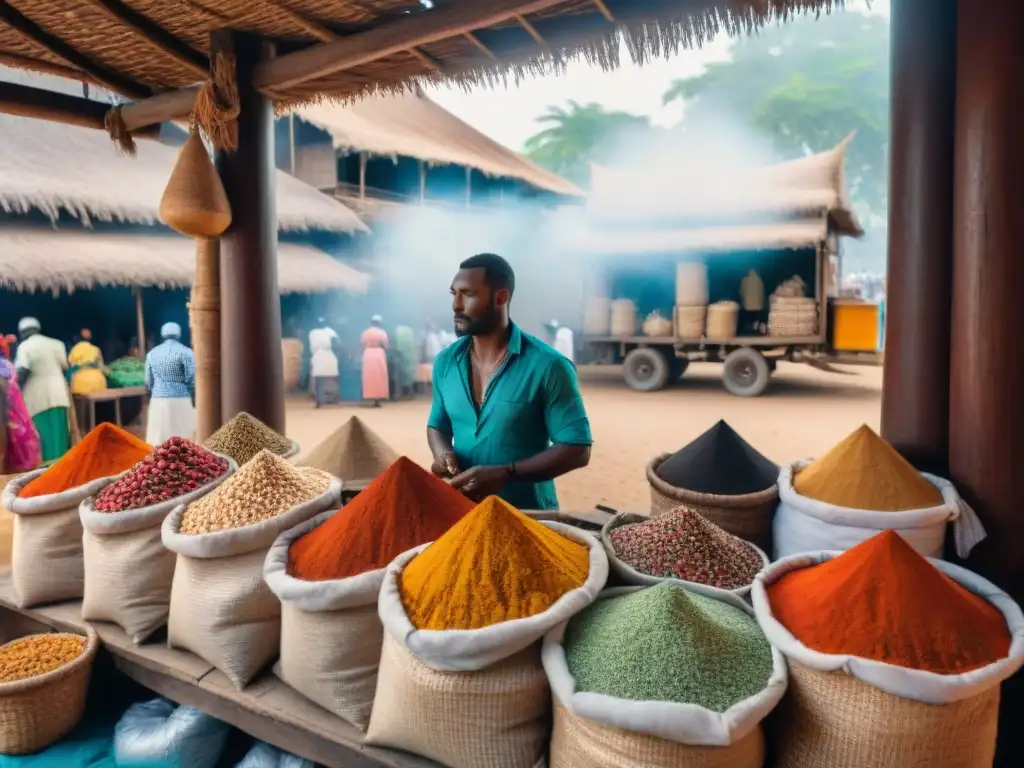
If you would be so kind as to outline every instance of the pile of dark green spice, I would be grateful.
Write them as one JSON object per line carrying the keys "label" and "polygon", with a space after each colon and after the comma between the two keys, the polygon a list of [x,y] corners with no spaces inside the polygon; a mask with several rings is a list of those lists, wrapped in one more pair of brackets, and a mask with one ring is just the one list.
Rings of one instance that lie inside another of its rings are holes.
{"label": "pile of dark green spice", "polygon": [[626,524],[612,530],[608,534],[615,556],[641,573],[662,578],[674,578],[708,585],[727,590],[733,590],[749,586],[764,565],[763,558],[750,544],[730,534],[692,510],[678,508],[658,517],[644,522]]}
{"label": "pile of dark green spice", "polygon": [[624,595],[598,600],[570,621],[563,641],[569,670],[575,679],[577,691],[598,693],[626,700],[674,702],[694,704],[719,713],[764,690],[772,673],[772,649],[753,617],[738,608],[666,583]]}

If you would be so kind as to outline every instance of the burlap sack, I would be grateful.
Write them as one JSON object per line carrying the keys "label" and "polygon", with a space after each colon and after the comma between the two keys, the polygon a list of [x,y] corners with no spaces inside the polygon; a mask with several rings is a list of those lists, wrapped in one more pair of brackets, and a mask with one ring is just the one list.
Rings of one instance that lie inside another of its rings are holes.
{"label": "burlap sack", "polygon": [[22,499],[17,496],[25,486],[47,470],[41,469],[18,477],[8,483],[2,494],[3,507],[13,515],[12,581],[18,606],[24,608],[82,598],[84,583],[82,528],[78,510],[81,502],[97,493],[117,477],[102,478],[61,493]]}
{"label": "burlap sack", "polygon": [[590,549],[589,575],[584,585],[563,595],[547,611],[532,617],[504,622],[478,630],[431,631],[415,629],[405,613],[398,585],[399,573],[427,544],[400,555],[388,566],[380,592],[379,609],[385,633],[375,698],[366,743],[402,749],[429,757],[451,768],[531,768],[544,760],[549,723],[550,691],[541,665],[538,641],[546,632],[592,603],[607,580],[608,564],[603,547],[593,536],[576,528],[552,522],[543,524]]}
{"label": "burlap sack", "polygon": [[[588,765],[609,768],[761,768],[765,758],[762,722],[781,700],[788,684],[786,662],[781,652],[773,648],[773,672],[763,690],[720,713],[692,704],[656,701],[632,701],[576,689],[576,682],[569,669],[562,643],[568,622],[564,622],[545,636],[542,657],[555,703],[555,728],[550,755],[550,768],[583,768]],[[753,615],[751,608],[739,597],[717,590],[705,594]],[[607,599],[635,592],[646,587],[620,587],[606,590],[597,599]]]}
{"label": "burlap sack", "polygon": [[168,627],[168,645],[190,651],[216,667],[241,689],[277,657],[280,640],[281,604],[262,579],[264,563],[270,547],[279,534],[340,503],[341,482],[335,480],[330,489],[320,496],[267,521],[236,529],[196,535],[186,535],[179,532],[185,505],[179,505],[164,520],[161,533],[164,545],[178,555],[172,584]]}
{"label": "burlap sack", "polygon": [[82,538],[85,580],[81,617],[88,621],[108,621],[117,624],[137,643],[143,642],[167,620],[176,555],[163,545],[160,529],[165,518],[176,506],[197,500],[224,482],[238,467],[228,456],[220,456],[228,462],[228,469],[222,476],[179,498],[142,508],[113,513],[96,511],[93,506],[94,496],[84,500],[78,509],[83,531]]}
{"label": "burlap sack", "polygon": [[781,704],[777,724],[777,766],[787,768],[990,768],[994,757],[1000,684],[1024,665],[1024,614],[1012,599],[988,581],[963,568],[933,558],[929,561],[956,582],[989,601],[1003,613],[1012,639],[1008,657],[960,675],[944,675],[911,669],[859,657],[820,653],[805,646],[774,618],[766,588],[789,572],[819,564],[837,556],[839,552],[815,552],[784,558],[757,576],[751,593],[756,617],[769,641],[787,657],[791,676],[789,689]]}
{"label": "burlap sack", "polygon": [[330,712],[363,730],[367,728],[373,704],[384,629],[378,615],[377,602],[385,568],[344,579],[309,582],[287,575],[288,553],[292,544],[337,513],[332,509],[281,534],[271,548],[265,563],[264,580],[281,602],[280,659],[273,669],[276,675],[297,691]]}

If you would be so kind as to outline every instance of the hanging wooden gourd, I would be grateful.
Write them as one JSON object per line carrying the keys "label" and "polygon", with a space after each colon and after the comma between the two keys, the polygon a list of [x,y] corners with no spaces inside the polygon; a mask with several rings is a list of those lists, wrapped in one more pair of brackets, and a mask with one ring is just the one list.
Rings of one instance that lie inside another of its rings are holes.
{"label": "hanging wooden gourd", "polygon": [[198,131],[192,130],[180,153],[161,199],[159,210],[161,219],[171,228],[187,236],[197,238],[217,238],[231,225],[232,214],[225,190]]}

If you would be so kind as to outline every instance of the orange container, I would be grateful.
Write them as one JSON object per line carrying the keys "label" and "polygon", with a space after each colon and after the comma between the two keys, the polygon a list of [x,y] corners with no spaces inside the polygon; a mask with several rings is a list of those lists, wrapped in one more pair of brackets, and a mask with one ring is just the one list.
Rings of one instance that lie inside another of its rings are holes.
{"label": "orange container", "polygon": [[878,304],[840,299],[833,301],[832,346],[836,351],[869,352],[877,350],[879,334],[879,309]]}

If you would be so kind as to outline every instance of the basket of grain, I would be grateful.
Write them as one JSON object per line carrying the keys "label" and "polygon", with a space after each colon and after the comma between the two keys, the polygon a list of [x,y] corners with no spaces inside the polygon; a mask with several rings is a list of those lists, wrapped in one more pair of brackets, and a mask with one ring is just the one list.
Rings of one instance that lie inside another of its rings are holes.
{"label": "basket of grain", "polygon": [[99,646],[99,639],[92,627],[86,627],[86,635],[67,633],[53,633],[29,635],[15,639],[0,647],[0,755],[24,755],[40,751],[64,737],[78,724],[84,712],[92,664]]}

